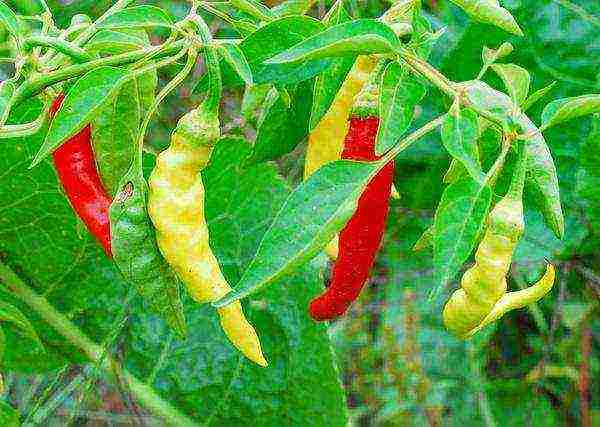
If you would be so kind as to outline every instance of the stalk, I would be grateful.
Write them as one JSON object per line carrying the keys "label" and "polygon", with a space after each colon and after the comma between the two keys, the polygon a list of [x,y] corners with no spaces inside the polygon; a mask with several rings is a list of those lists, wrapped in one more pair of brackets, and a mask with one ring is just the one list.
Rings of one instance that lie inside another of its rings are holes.
{"label": "stalk", "polygon": [[112,381],[124,383],[142,405],[157,416],[165,420],[168,425],[187,426],[195,426],[194,422],[164,400],[148,385],[137,378],[125,369],[113,358],[105,353],[105,349],[94,342],[88,337],[75,325],[59,312],[43,297],[39,295],[29,287],[8,267],[0,261],[0,279],[11,292],[40,316],[46,322],[73,345],[79,349],[93,362],[97,364],[107,375]]}

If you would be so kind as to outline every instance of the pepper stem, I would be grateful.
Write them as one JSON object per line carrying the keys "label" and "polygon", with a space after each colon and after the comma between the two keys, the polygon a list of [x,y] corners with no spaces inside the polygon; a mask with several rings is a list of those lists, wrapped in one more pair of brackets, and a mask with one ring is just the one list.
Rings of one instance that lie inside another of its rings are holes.
{"label": "pepper stem", "polygon": [[207,74],[209,81],[208,95],[203,102],[204,108],[218,114],[222,92],[222,86],[221,73],[218,56],[216,50],[212,44],[212,35],[208,26],[204,20],[198,14],[190,14],[190,19],[196,24],[200,40],[206,45],[203,52]]}

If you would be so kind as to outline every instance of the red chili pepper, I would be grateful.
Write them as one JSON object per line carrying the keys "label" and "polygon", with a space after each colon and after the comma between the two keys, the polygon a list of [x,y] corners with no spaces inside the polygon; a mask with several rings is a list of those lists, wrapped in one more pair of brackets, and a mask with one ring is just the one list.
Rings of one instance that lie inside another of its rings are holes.
{"label": "red chili pepper", "polygon": [[[91,140],[91,128],[88,124],[84,129],[61,145],[53,154],[54,163],[59,179],[70,202],[77,215],[83,220],[91,234],[100,242],[108,256],[112,258],[111,247],[109,212],[111,198],[106,191],[97,170]],[[60,95],[54,102],[50,110],[51,118],[59,110],[65,95]]]}
{"label": "red chili pepper", "polygon": [[[330,320],[343,314],[358,296],[367,279],[383,237],[389,206],[389,201],[394,172],[394,163],[390,162],[369,182],[359,200],[356,211],[340,234],[339,255],[333,269],[331,282],[327,290],[311,302],[309,311],[314,320]],[[349,129],[344,142],[343,159],[363,160],[370,161],[377,160],[374,149],[379,121],[379,117],[351,117]]]}

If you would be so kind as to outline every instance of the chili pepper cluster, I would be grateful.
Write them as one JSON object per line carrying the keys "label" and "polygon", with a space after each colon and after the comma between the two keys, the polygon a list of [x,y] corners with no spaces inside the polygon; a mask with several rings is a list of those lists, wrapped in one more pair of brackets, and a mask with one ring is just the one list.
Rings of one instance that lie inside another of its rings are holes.
{"label": "chili pepper cluster", "polygon": [[[198,303],[216,302],[232,291],[210,246],[209,233],[204,211],[205,190],[201,175],[220,136],[220,126],[218,114],[221,84],[216,53],[207,47],[205,56],[210,75],[210,94],[202,104],[181,117],[172,135],[169,147],[159,154],[148,184],[143,175],[141,165],[141,146],[133,158],[132,166],[121,180],[114,201],[107,193],[96,168],[89,125],[57,149],[53,155],[58,177],[74,210],[124,275],[151,304],[152,309],[163,316],[173,329],[185,337],[186,326],[179,294],[179,281],[183,282],[190,296]],[[549,263],[546,272],[536,285],[518,292],[507,292],[506,278],[515,248],[524,230],[522,195],[527,157],[521,152],[509,191],[490,212],[484,234],[475,254],[475,264],[464,273],[460,288],[453,293],[443,309],[443,320],[447,330],[460,337],[469,337],[510,310],[535,302],[552,288],[555,272]],[[367,282],[384,234],[394,176],[393,159],[380,169],[366,185],[359,198],[354,212],[340,232],[327,246],[326,251],[334,261],[328,288],[309,304],[309,313],[315,321],[331,320],[343,315],[357,298]],[[379,72],[372,57],[360,56],[345,80],[330,109],[309,137],[304,173],[306,178],[327,163],[340,159],[368,162],[380,160],[374,151],[380,121],[377,101]],[[256,330],[245,317],[241,303],[235,301],[217,309],[222,329],[232,344],[249,359],[262,366],[267,365]],[[59,96],[51,107],[51,116],[60,108],[63,97]],[[207,41],[208,28],[202,28]],[[196,55],[188,59],[192,65]]]}

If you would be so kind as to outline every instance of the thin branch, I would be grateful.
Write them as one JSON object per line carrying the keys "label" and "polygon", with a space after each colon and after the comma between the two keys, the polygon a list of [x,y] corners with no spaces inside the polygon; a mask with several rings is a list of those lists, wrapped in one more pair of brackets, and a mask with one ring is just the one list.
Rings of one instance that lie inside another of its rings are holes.
{"label": "thin branch", "polygon": [[124,382],[140,402],[150,411],[165,420],[170,424],[181,426],[195,426],[194,422],[164,400],[149,386],[131,374],[109,355],[104,356],[105,350],[85,335],[80,329],[48,303],[46,299],[35,292],[28,286],[9,268],[4,264],[0,262],[0,279],[12,293],[26,304],[61,335],[73,345],[78,348],[93,362],[98,363],[99,367],[115,382],[118,378]]}

